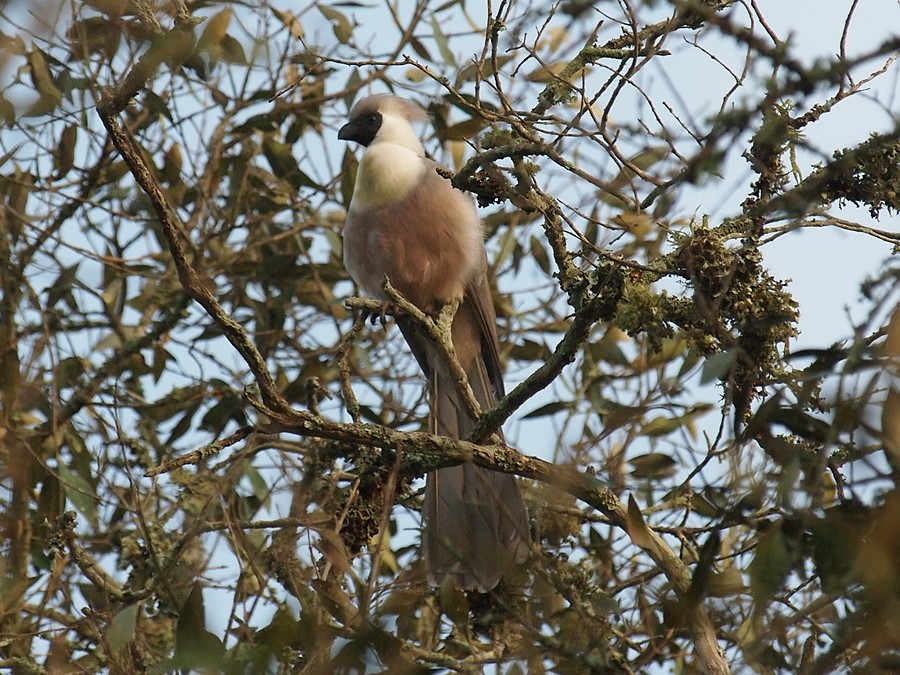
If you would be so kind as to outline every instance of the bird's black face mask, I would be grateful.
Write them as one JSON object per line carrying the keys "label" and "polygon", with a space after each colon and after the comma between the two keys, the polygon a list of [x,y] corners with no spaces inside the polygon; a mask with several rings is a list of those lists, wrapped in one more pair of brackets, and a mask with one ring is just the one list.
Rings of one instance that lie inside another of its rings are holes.
{"label": "bird's black face mask", "polygon": [[353,141],[357,142],[363,146],[368,146],[373,140],[381,127],[383,120],[381,113],[377,112],[371,112],[359,116],[351,120],[339,130],[338,136],[339,140]]}

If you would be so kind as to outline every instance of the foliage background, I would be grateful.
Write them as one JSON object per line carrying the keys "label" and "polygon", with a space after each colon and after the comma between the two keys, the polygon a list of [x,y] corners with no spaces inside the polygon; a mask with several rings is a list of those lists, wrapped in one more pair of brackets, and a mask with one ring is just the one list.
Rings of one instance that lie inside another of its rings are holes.
{"label": "foliage background", "polygon": [[[0,382],[3,526],[0,664],[19,672],[161,672],[177,668],[262,672],[402,671],[423,668],[638,672],[647,668],[827,672],[843,667],[889,670],[900,662],[900,500],[896,488],[900,430],[897,196],[900,192],[896,58],[900,37],[857,29],[862,2],[829,2],[828,15],[843,17],[834,42],[810,45],[813,7],[788,36],[774,29],[766,2],[523,2],[239,4],[93,0],[82,2],[3,3],[0,180]],[[341,264],[340,231],[355,169],[354,151],[334,139],[355,98],[388,89],[427,104],[433,118],[426,146],[482,204],[509,384],[520,385],[484,420],[483,433],[505,421],[511,449],[432,440],[419,432],[425,408],[416,368],[394,329],[366,326],[344,303],[354,293]],[[464,458],[534,479],[526,491],[537,543],[531,565],[488,597],[426,588],[418,555],[418,479],[428,467]],[[864,238],[874,252],[852,316],[833,318],[833,336],[813,332],[791,353],[801,312],[786,278],[768,270],[769,251],[788,251],[792,262],[824,260],[809,241],[822,230],[846,232],[841,247]],[[846,144],[820,132],[835,119],[847,126]],[[884,2],[884,26],[897,25],[897,7]],[[862,98],[870,115],[840,117]]]}

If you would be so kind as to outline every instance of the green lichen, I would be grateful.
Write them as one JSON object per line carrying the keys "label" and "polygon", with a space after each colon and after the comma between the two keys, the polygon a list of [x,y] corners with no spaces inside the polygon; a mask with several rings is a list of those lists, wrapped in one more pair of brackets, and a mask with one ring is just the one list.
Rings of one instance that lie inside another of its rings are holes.
{"label": "green lichen", "polygon": [[481,138],[481,147],[485,150],[504,146],[515,143],[518,139],[511,129],[505,128],[492,127],[483,134]]}
{"label": "green lichen", "polygon": [[669,306],[674,299],[665,292],[656,291],[642,281],[636,282],[628,280],[624,284],[623,295],[615,319],[617,326],[631,335],[642,334],[646,336],[652,349],[659,351],[663,340],[674,335],[674,329],[671,310]]}
{"label": "green lichen", "polygon": [[858,205],[866,203],[873,218],[878,218],[883,207],[893,212],[900,212],[900,141],[895,134],[887,136],[874,134],[858,147],[835,152],[833,161],[817,173],[812,179],[818,184],[822,201],[848,201]]}
{"label": "green lichen", "polygon": [[664,339],[673,336],[677,328],[692,348],[704,356],[731,351],[735,357],[728,384],[739,417],[745,415],[753,398],[765,385],[783,373],[783,348],[797,332],[798,305],[785,288],[786,282],[774,278],[762,267],[762,257],[752,236],[736,241],[745,223],[739,219],[724,222],[720,227],[712,227],[705,220],[688,231],[672,235],[673,251],[659,260],[658,270],[667,270],[661,275],[678,276],[684,280],[687,292],[681,297],[655,290],[651,285],[654,275],[630,277],[615,319],[617,325],[628,333],[645,335],[651,348],[658,350]]}

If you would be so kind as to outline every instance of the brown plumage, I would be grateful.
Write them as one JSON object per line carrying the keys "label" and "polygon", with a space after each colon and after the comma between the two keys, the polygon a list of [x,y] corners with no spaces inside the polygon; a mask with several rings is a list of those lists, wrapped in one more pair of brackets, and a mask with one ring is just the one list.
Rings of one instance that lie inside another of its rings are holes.
{"label": "brown plumage", "polygon": [[[472,200],[436,173],[437,165],[424,156],[424,151],[409,122],[424,119],[424,111],[410,101],[382,94],[365,99],[352,108],[349,122],[340,130],[339,138],[358,141],[367,148],[361,160],[344,233],[344,261],[358,285],[376,298],[385,299],[381,285],[384,274],[405,297],[424,311],[432,311],[455,299],[462,301],[451,328],[455,351],[483,411],[489,409],[503,393],[495,315],[487,275],[487,262],[480,223]],[[527,558],[529,537],[526,511],[515,477],[466,464],[429,473],[425,494],[423,547],[429,581],[438,585],[448,578],[460,588],[485,592],[493,588],[508,567]],[[448,369],[411,319],[400,317],[397,323],[428,380],[432,432],[465,440],[475,425],[460,398]]]}

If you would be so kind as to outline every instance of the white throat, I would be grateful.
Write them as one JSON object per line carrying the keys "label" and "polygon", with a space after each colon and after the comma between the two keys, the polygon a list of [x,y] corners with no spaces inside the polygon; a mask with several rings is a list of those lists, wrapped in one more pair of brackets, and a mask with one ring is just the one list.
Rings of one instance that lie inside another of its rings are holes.
{"label": "white throat", "polygon": [[406,119],[383,110],[383,122],[373,142],[366,148],[359,165],[350,210],[356,212],[381,208],[400,201],[420,182],[425,169],[424,150],[412,127]]}

